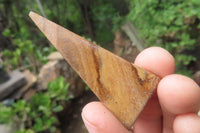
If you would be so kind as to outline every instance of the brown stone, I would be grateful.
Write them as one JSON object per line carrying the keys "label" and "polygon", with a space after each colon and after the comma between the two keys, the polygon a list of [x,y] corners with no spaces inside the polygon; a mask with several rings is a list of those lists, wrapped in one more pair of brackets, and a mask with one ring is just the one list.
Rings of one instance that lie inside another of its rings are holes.
{"label": "brown stone", "polygon": [[131,43],[131,41],[127,39],[127,38],[123,33],[118,30],[117,30],[115,34],[115,38],[113,42],[114,42],[114,53],[117,55],[122,57],[130,62],[134,62],[134,61],[136,57],[139,53],[139,51],[133,43]]}
{"label": "brown stone", "polygon": [[16,92],[12,95],[12,98],[17,99],[21,98],[26,92],[27,91],[36,83],[37,79],[36,75],[35,75],[28,70],[24,70],[26,71],[23,71],[23,75],[24,75],[27,82],[26,85],[25,85],[22,87]]}
{"label": "brown stone", "polygon": [[195,72],[195,74],[193,76],[195,82],[200,86],[200,71],[199,71]]}
{"label": "brown stone", "polygon": [[23,97],[23,99],[28,100],[26,101],[30,100],[31,96],[32,98],[36,92],[36,89],[29,89],[25,94]]}
{"label": "brown stone", "polygon": [[43,66],[39,73],[37,85],[37,89],[41,90],[46,89],[49,82],[53,81],[60,76],[63,76],[66,80],[67,83],[69,83],[69,93],[71,96],[72,94],[74,98],[80,96],[84,90],[85,89],[85,85],[78,75],[76,74],[70,66],[64,59],[60,59],[56,60],[53,59]]}
{"label": "brown stone", "polygon": [[124,51],[124,47],[126,46],[127,42],[126,38],[124,37],[120,31],[121,30],[117,30],[115,33],[115,37],[113,42],[114,44],[114,53],[119,56],[121,56]]}
{"label": "brown stone", "polygon": [[36,83],[37,79],[36,75],[30,72],[30,70],[27,70],[23,71],[23,73],[27,81],[27,83],[22,89],[23,92],[25,92],[25,91]]}
{"label": "brown stone", "polygon": [[39,28],[62,55],[96,95],[103,103],[119,120],[126,128],[131,129],[134,122],[144,107],[156,88],[159,81],[159,77],[149,72],[144,70],[133,64],[119,57],[83,38],[60,26],[36,14],[37,13],[30,12],[30,16],[35,23]]}
{"label": "brown stone", "polygon": [[38,87],[36,87],[40,90],[41,89],[45,89],[47,88],[47,84],[51,81],[53,81],[57,78],[57,74],[56,71],[55,66],[58,62],[56,59],[55,61],[51,61],[46,64],[42,67],[38,76]]}
{"label": "brown stone", "polygon": [[60,60],[64,59],[62,55],[58,52],[57,51],[52,53],[46,58],[49,60]]}

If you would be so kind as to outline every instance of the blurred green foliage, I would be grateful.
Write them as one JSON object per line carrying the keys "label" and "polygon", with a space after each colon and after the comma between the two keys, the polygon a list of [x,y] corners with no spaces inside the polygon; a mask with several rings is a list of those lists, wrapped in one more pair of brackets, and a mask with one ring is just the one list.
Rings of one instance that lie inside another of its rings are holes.
{"label": "blurred green foliage", "polygon": [[118,11],[114,8],[112,4],[105,0],[100,0],[96,1],[88,0],[83,1],[81,0],[58,0],[40,1],[42,8],[42,10],[35,0],[22,0],[20,1],[0,0],[0,4],[2,15],[4,15],[7,21],[6,27],[2,33],[5,37],[10,39],[12,43],[11,49],[5,49],[3,52],[4,61],[4,65],[8,71],[17,68],[22,68],[26,67],[36,72],[41,65],[47,63],[46,56],[55,50],[55,48],[51,46],[49,48],[49,43],[44,36],[39,30],[33,23],[28,16],[29,11],[32,10],[40,14],[43,11],[47,17],[49,19],[78,34],[94,40],[99,44],[103,44],[104,46],[108,42],[112,42],[114,36],[113,29],[114,25],[116,27],[118,22],[120,22],[120,17]]}
{"label": "blurred green foliage", "polygon": [[96,41],[101,44],[101,43],[106,42],[112,41],[114,38],[113,34],[114,30],[112,29],[116,29],[119,28],[119,23],[121,22],[121,18],[118,11],[109,3],[105,3],[105,1],[101,0],[99,0],[97,3],[97,4],[98,5],[91,9],[92,17],[93,17],[93,21],[95,29]]}
{"label": "blurred green foliage", "polygon": [[66,80],[62,77],[58,77],[58,78],[48,84],[48,88],[46,92],[39,92],[34,95],[30,100],[29,102],[28,102],[24,100],[18,100],[17,102],[10,106],[6,106],[2,104],[0,104],[0,124],[3,124],[8,123],[17,128],[17,131],[14,133],[27,133],[44,132],[54,133],[56,130],[56,125],[58,122],[57,117],[56,119],[55,113],[59,112],[63,110],[63,106],[65,102],[70,100],[73,97],[68,94],[68,90],[69,84],[64,81]]}
{"label": "blurred green foliage", "polygon": [[[3,65],[10,68],[10,69],[14,69],[23,66],[28,66],[28,68],[33,69],[36,71],[36,68],[40,66],[40,63],[45,64],[47,61],[46,56],[48,56],[51,52],[55,51],[55,48],[53,47],[43,47],[35,45],[32,40],[25,39],[25,40],[22,38],[16,38],[16,39],[13,37],[12,42],[14,46],[14,50],[10,50],[6,49],[3,51],[4,60],[5,60]],[[2,34],[7,37],[10,37],[15,36],[13,35],[12,35],[9,29],[5,29],[3,33]]]}
{"label": "blurred green foliage", "polygon": [[[78,34],[91,39],[104,47],[111,43],[114,38],[114,32],[121,27],[122,24],[128,21],[132,21],[134,25],[138,30],[141,38],[145,41],[146,47],[153,46],[159,46],[166,49],[175,56],[176,62],[176,72],[188,75],[187,68],[188,64],[196,60],[194,56],[185,54],[183,51],[195,49],[199,43],[199,30],[200,26],[199,22],[200,18],[200,4],[198,0],[179,0],[175,1],[159,0],[146,0],[142,1],[138,0],[125,0],[127,1],[119,0],[114,1],[108,0],[99,0],[95,1],[91,0],[57,0],[41,1],[41,8],[35,0],[24,0],[18,1],[4,0],[0,0],[1,13],[6,17],[7,23],[6,27],[2,33],[5,36],[10,38],[14,44],[14,48],[3,51],[6,59],[5,65],[10,64],[10,69],[26,65],[38,66],[38,64],[46,63],[46,55],[52,52],[55,49],[49,47],[49,43],[28,17],[28,12],[32,10],[40,14],[44,13],[47,17],[49,19]],[[119,8],[121,4],[126,6],[123,8]],[[126,9],[128,9],[126,13],[122,12]],[[38,69],[33,67],[30,69]]]}
{"label": "blurred green foliage", "polygon": [[145,41],[147,46],[158,46],[162,47],[166,49],[174,55],[176,60],[176,69],[177,73],[181,73],[190,76],[191,74],[187,68],[187,65],[191,62],[196,60],[194,56],[190,55],[183,54],[183,51],[195,49],[199,43],[198,39],[200,39],[199,35],[200,21],[200,4],[199,0],[179,0],[175,1],[159,0],[158,1],[154,0],[146,0],[142,1],[138,0],[127,0],[130,4],[130,11],[127,16],[127,20],[131,20],[138,29],[141,38]]}

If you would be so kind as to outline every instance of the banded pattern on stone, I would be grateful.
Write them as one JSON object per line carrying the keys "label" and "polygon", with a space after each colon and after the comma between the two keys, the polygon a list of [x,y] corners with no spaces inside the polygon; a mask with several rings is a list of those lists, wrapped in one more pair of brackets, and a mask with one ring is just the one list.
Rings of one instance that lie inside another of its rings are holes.
{"label": "banded pattern on stone", "polygon": [[30,12],[30,16],[34,22],[61,54],[72,67],[80,76],[90,88],[103,103],[121,122],[126,128],[131,129],[134,122],[144,107],[156,88],[159,81],[159,77],[147,71],[146,71],[131,63],[96,45],[89,41],[62,27],[36,14],[37,13]]}

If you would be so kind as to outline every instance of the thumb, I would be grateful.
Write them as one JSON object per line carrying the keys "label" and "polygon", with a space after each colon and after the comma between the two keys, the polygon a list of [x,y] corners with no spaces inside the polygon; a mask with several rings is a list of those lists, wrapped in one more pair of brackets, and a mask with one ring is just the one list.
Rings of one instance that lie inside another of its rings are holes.
{"label": "thumb", "polygon": [[87,129],[88,129],[89,133],[131,133],[131,131],[128,131],[117,119],[102,103],[98,102],[91,102],[84,107],[82,111],[82,116],[83,122],[84,122]]}

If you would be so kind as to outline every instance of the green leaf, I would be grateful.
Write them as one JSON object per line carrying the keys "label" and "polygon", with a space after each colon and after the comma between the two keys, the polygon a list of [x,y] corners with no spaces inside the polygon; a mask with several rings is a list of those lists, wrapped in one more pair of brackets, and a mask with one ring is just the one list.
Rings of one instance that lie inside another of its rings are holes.
{"label": "green leaf", "polygon": [[69,84],[66,83],[64,78],[60,76],[60,77],[57,78],[53,81],[48,83],[48,88],[49,94],[52,98],[57,97],[58,100],[60,98],[67,95],[68,91]]}
{"label": "green leaf", "polygon": [[38,106],[36,107],[42,106],[49,107],[51,102],[50,96],[48,94],[44,94],[40,92],[36,94],[35,94],[31,99],[33,106]]}
{"label": "green leaf", "polygon": [[63,106],[61,105],[59,105],[52,109],[53,111],[54,112],[59,112],[63,110]]}
{"label": "green leaf", "polygon": [[7,107],[4,105],[0,103],[0,124],[3,124],[8,123],[12,121],[12,117],[14,116],[14,112],[13,114],[12,109],[11,107]]}
{"label": "green leaf", "polygon": [[53,127],[51,126],[57,122],[57,119],[53,116],[49,117],[51,118],[47,117],[45,120],[44,118],[45,122],[45,126],[48,128]]}
{"label": "green leaf", "polygon": [[7,28],[1,33],[6,37],[12,36],[11,35],[10,29]]}
{"label": "green leaf", "polygon": [[6,49],[6,50],[3,51],[3,56],[7,57],[7,58],[11,57],[12,53],[11,55],[11,51],[10,51]]}
{"label": "green leaf", "polygon": [[34,131],[39,132],[39,131],[43,131],[44,130],[43,126],[43,122],[41,118],[36,118],[35,120],[35,124],[33,126]]}
{"label": "green leaf", "polygon": [[17,111],[24,111],[25,108],[27,104],[28,103],[24,100],[21,100],[17,101],[17,102],[13,104],[13,106],[15,110],[15,111],[19,112]]}
{"label": "green leaf", "polygon": [[36,133],[31,129],[26,129],[28,130],[22,130],[16,131],[13,133]]}

